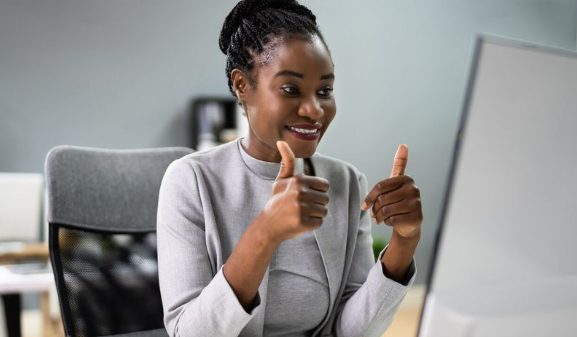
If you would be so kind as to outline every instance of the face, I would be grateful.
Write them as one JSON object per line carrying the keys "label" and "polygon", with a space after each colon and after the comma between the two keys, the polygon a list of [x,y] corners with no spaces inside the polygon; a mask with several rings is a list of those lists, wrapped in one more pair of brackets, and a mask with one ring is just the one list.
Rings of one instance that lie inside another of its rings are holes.
{"label": "face", "polygon": [[276,140],[285,140],[298,158],[306,158],[313,155],[321,139],[336,114],[336,106],[332,91],[334,79],[334,67],[328,50],[318,36],[306,40],[297,38],[277,40],[272,53],[266,53],[266,61],[260,62],[259,55],[252,75],[257,82],[253,84],[243,82],[243,75],[238,71],[233,73],[233,83],[237,89],[241,85],[246,86],[236,91],[246,112],[250,127],[249,134],[242,144],[251,156],[264,161],[279,162],[281,158],[276,145]]}

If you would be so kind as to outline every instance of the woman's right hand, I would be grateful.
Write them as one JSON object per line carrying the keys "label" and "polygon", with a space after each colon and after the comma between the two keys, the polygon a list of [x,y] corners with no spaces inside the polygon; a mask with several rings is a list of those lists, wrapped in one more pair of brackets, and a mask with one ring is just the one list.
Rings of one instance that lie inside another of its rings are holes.
{"label": "woman's right hand", "polygon": [[280,171],[273,186],[272,196],[265,206],[261,214],[264,218],[265,231],[270,240],[279,244],[285,240],[293,238],[305,232],[310,231],[321,226],[323,219],[327,214],[328,195],[329,183],[326,179],[312,176],[294,175],[295,165],[295,157],[291,149],[285,141],[277,141],[277,146],[280,152],[282,159]]}

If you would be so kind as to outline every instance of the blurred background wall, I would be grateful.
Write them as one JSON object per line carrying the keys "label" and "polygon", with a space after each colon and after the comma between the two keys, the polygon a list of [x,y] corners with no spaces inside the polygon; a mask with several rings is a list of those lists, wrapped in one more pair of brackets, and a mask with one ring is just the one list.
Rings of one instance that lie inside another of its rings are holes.
{"label": "blurred background wall", "polygon": [[[219,51],[217,41],[223,19],[236,2],[231,0],[208,1],[190,0],[0,0],[0,172],[42,172],[45,154],[53,146],[63,144],[116,148],[126,148],[186,145],[190,144],[190,103],[196,96],[228,96],[224,71],[224,56]],[[573,0],[449,0],[381,1],[302,0],[317,14],[318,21],[332,51],[336,69],[337,116],[319,148],[321,152],[352,162],[367,174],[370,185],[388,176],[396,144],[407,143],[411,147],[408,174],[413,176],[422,191],[425,218],[422,240],[417,255],[420,283],[427,277],[429,259],[444,194],[453,146],[466,86],[474,37],[479,33],[505,36],[560,48],[576,50],[577,2]],[[387,230],[375,226],[375,236],[388,236]]]}

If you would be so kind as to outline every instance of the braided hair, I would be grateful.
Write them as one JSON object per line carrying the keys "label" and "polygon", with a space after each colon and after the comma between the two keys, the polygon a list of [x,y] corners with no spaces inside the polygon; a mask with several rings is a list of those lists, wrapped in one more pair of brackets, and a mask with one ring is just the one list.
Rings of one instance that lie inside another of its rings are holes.
{"label": "braided hair", "polygon": [[255,57],[267,53],[265,60],[270,60],[270,56],[276,45],[272,42],[275,38],[284,37],[296,37],[309,39],[316,34],[326,46],[324,39],[316,23],[316,17],[308,8],[300,4],[295,0],[241,0],[227,16],[224,22],[219,39],[220,50],[227,56],[225,72],[228,80],[228,87],[234,97],[236,95],[232,87],[231,73],[233,69],[238,69],[247,74],[252,86],[257,83],[250,75],[255,66]]}

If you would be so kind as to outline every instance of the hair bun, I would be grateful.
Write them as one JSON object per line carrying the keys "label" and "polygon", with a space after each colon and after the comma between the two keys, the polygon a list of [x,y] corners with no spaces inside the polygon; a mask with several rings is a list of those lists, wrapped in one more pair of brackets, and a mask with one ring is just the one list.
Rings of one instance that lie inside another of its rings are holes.
{"label": "hair bun", "polygon": [[257,13],[267,9],[283,9],[292,12],[302,14],[310,18],[314,22],[316,22],[316,18],[312,12],[301,5],[295,0],[243,0],[238,2],[225,19],[219,38],[219,46],[222,52],[226,55],[230,44],[232,35],[238,30],[244,19],[250,18]]}

